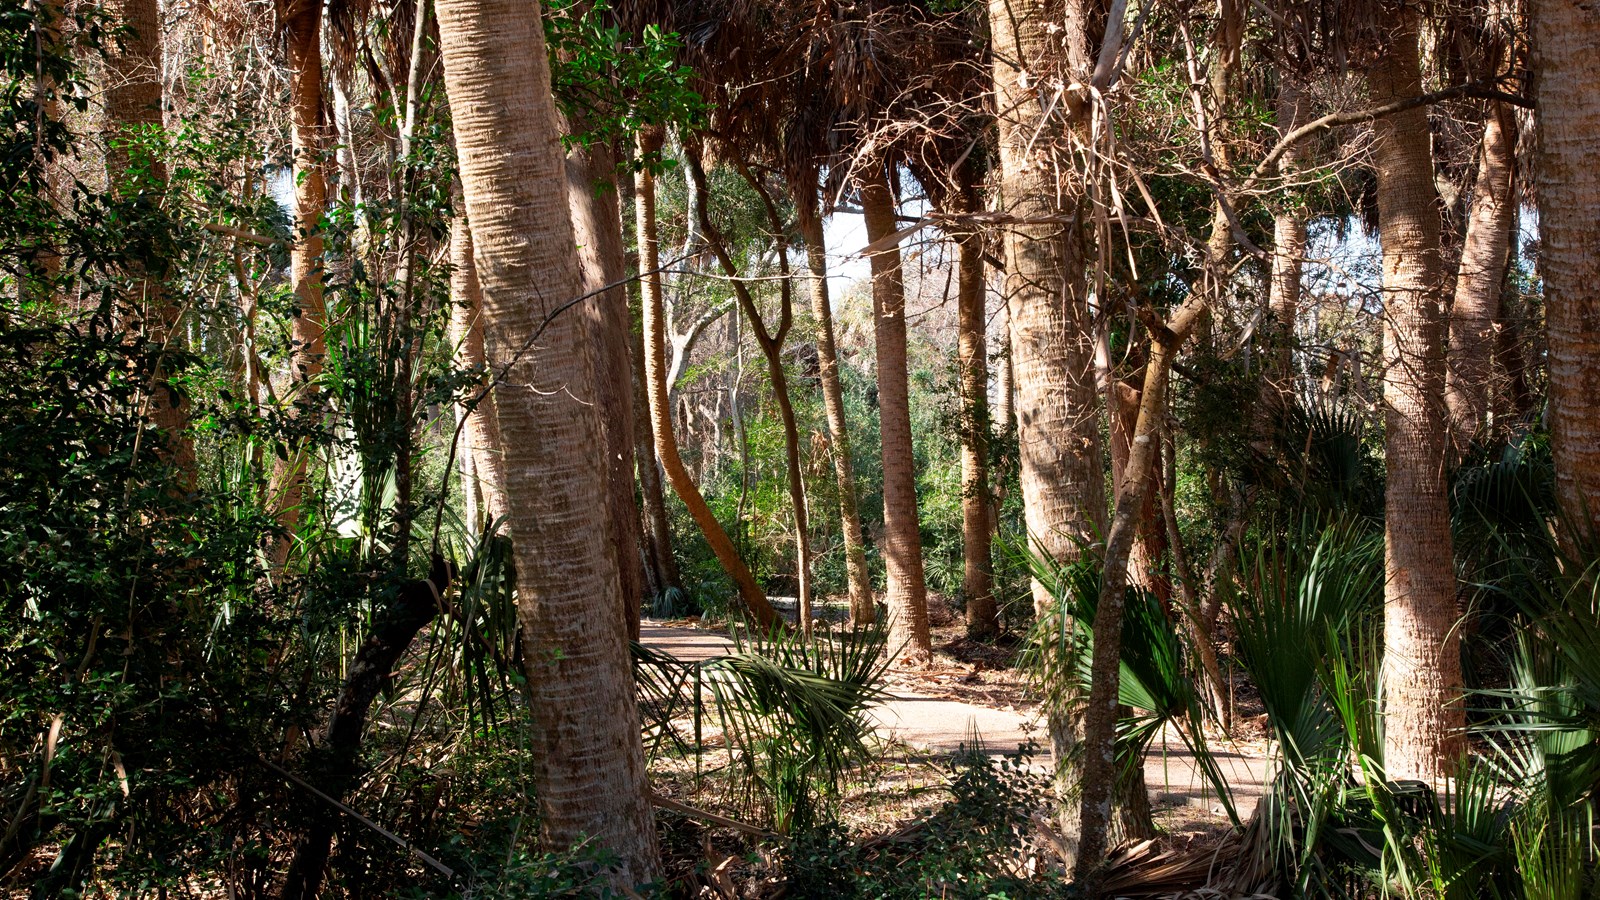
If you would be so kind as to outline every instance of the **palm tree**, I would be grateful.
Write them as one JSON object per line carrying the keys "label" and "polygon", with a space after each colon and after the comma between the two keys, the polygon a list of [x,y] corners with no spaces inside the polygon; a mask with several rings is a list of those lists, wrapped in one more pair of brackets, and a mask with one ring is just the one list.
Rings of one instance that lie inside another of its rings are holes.
{"label": "palm tree", "polygon": [[[963,579],[968,635],[977,638],[989,637],[998,632],[1000,624],[994,589],[992,545],[993,531],[988,467],[991,423],[988,406],[988,380],[985,259],[983,235],[977,230],[958,232],[958,362],[962,412],[960,432],[962,451]],[[976,178],[970,169],[964,169],[965,179],[958,192],[960,213],[975,213],[980,207]]]}
{"label": "palm tree", "polygon": [[[326,208],[326,186],[323,168],[323,69],[321,48],[322,8],[321,0],[287,0],[279,9],[286,40],[291,94],[291,138],[295,192],[294,241],[291,247],[291,278],[296,298],[296,310],[291,322],[291,372],[298,389],[296,408],[302,415],[313,415],[318,392],[316,379],[321,372],[326,351],[324,332],[326,318],[323,291],[323,251],[322,221]],[[308,459],[305,447],[296,445],[275,467],[268,494],[283,534],[273,548],[273,558],[279,567],[287,560],[303,500]]]}
{"label": "palm tree", "polygon": [[538,8],[512,0],[444,0],[438,3],[440,42],[467,211],[473,230],[489,365],[502,378],[496,386],[517,575],[518,609],[533,724],[533,770],[546,845],[562,849],[586,838],[615,854],[616,867],[609,879],[619,887],[650,880],[660,871],[625,632],[620,616],[593,613],[621,605],[618,563],[608,540],[604,497],[608,488],[592,333],[575,305],[582,286],[565,188],[542,23]]}
{"label": "palm tree", "polygon": [[633,437],[634,423],[632,362],[629,347],[630,328],[620,209],[617,188],[617,161],[608,142],[573,148],[566,160],[569,203],[582,267],[584,292],[594,294],[586,308],[594,338],[600,403],[607,413],[602,419],[609,488],[606,499],[610,535],[622,585],[621,613],[632,640],[638,640],[643,592],[643,571],[637,564],[642,538],[641,512],[634,493]]}
{"label": "palm tree", "polygon": [[[107,52],[106,114],[112,126],[130,133],[146,127],[160,128],[163,123],[163,57],[159,7],[154,0],[116,0],[106,10],[128,29],[117,46]],[[166,460],[173,468],[179,487],[193,488],[196,477],[194,445],[186,430],[189,417],[189,401],[168,384],[166,365],[157,364],[149,402],[151,419],[162,429],[166,442]],[[133,318],[144,327],[149,342],[163,348],[173,337],[182,306],[166,293],[156,272],[154,277],[141,266],[131,285]],[[127,147],[129,135],[112,141],[106,153],[107,177],[113,189],[132,195],[153,187],[164,188],[167,177],[164,161],[158,156],[150,158],[142,176]]]}
{"label": "palm tree", "polygon": [[[884,530],[881,550],[886,563],[888,587],[886,597],[891,630],[890,649],[922,661],[932,656],[916,488],[916,477],[910,416],[904,286],[898,244],[893,242],[871,254],[872,287],[883,480]],[[875,247],[898,231],[895,200],[885,163],[880,160],[861,167],[859,190],[868,241]]]}
{"label": "palm tree", "polygon": [[1478,169],[1450,314],[1447,395],[1454,452],[1459,456],[1486,428],[1496,323],[1518,206],[1513,195],[1517,133],[1513,108],[1503,101],[1491,101],[1485,119]]}
{"label": "palm tree", "polygon": [[867,561],[840,376],[838,353],[827,276],[826,249],[815,167],[808,167],[809,176],[796,178],[791,186],[794,196],[800,233],[806,250],[813,313],[817,320],[816,337],[819,379],[829,431],[830,449],[838,489],[852,623],[863,625],[873,623],[876,613]]}
{"label": "palm tree", "polygon": [[[1456,587],[1446,486],[1445,360],[1440,229],[1427,111],[1416,107],[1376,121],[1374,155],[1383,257],[1385,454],[1388,474],[1385,517],[1387,573],[1385,600],[1385,760],[1388,777],[1434,781],[1451,774],[1462,747],[1463,716],[1458,632],[1454,631]],[[1393,14],[1388,51],[1368,72],[1373,100],[1381,104],[1422,94],[1415,14],[1403,10]]]}
{"label": "palm tree", "polygon": [[[480,496],[490,519],[503,527],[510,513],[504,487],[505,480],[494,392],[485,390],[470,410],[465,411],[459,452],[470,465],[465,468],[472,475],[463,488],[469,498]],[[470,227],[462,211],[452,222],[450,252],[452,269],[450,286],[451,298],[450,338],[456,349],[458,366],[468,370],[480,370],[486,365],[482,313],[482,297],[477,275]],[[465,203],[458,197],[458,210]]]}
{"label": "palm tree", "polygon": [[1594,364],[1600,349],[1600,229],[1600,171],[1593,163],[1593,139],[1600,130],[1600,21],[1593,6],[1578,0],[1531,0],[1530,9],[1538,146],[1537,181],[1540,210],[1541,266],[1544,279],[1549,348],[1550,417],[1558,499],[1575,537],[1600,536],[1600,368]]}

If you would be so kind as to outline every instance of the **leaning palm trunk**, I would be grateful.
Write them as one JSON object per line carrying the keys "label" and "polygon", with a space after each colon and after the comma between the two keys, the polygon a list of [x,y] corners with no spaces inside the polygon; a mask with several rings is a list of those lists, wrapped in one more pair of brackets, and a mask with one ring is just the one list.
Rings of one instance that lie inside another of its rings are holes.
{"label": "leaning palm trunk", "polygon": [[[1269,299],[1273,322],[1272,345],[1274,352],[1268,387],[1275,388],[1281,396],[1288,396],[1293,390],[1293,347],[1302,289],[1303,258],[1307,243],[1307,234],[1303,210],[1294,205],[1274,212],[1274,240]],[[1301,89],[1290,80],[1287,72],[1280,72],[1280,91],[1277,104],[1277,128],[1280,135],[1286,135],[1305,123],[1309,110],[1309,100]],[[1284,153],[1279,165],[1280,172],[1291,175],[1299,165],[1301,152],[1297,146]]]}
{"label": "leaning palm trunk", "polygon": [[[891,636],[891,650],[922,662],[932,656],[916,490],[916,483],[910,415],[904,290],[898,245],[872,253],[871,262],[883,481],[884,529],[882,548],[888,575],[887,603]],[[868,166],[859,190],[868,239],[873,245],[892,236],[896,230],[895,203],[883,163]]]}
{"label": "leaning palm trunk", "polygon": [[[291,248],[291,279],[296,296],[296,310],[290,326],[291,347],[290,364],[296,415],[314,418],[325,351],[325,313],[322,272],[324,241],[321,230],[326,204],[326,187],[323,170],[322,109],[321,4],[312,0],[296,0],[288,5],[285,22],[291,92],[291,130],[295,191],[294,242]],[[276,466],[269,484],[269,499],[282,532],[273,548],[273,561],[280,567],[287,561],[302,511],[309,453],[298,441]]]}
{"label": "leaning palm trunk", "polygon": [[1548,314],[1550,418],[1558,500],[1571,528],[1587,539],[1600,536],[1600,365],[1600,268],[1600,168],[1594,164],[1594,138],[1600,129],[1600,17],[1592,4],[1578,0],[1533,0],[1531,7],[1534,84],[1538,138],[1538,182],[1540,210],[1541,263]]}
{"label": "leaning palm trunk", "polygon": [[[133,193],[166,186],[165,163],[158,157],[150,159],[142,177],[125,144],[141,127],[162,127],[163,65],[159,9],[155,0],[118,0],[107,8],[119,24],[129,29],[107,56],[106,114],[112,126],[129,132],[113,141],[106,154],[107,177],[112,189]],[[149,416],[165,434],[165,461],[173,468],[176,482],[182,489],[192,489],[196,479],[196,462],[193,442],[187,433],[189,400],[169,385],[164,361],[156,369],[150,391]],[[182,308],[164,290],[159,280],[139,271],[131,283],[131,318],[142,326],[148,341],[164,350],[173,337]],[[59,257],[52,257],[55,267],[59,270]]]}
{"label": "leaning palm trunk", "polygon": [[620,616],[595,612],[618,609],[622,599],[616,560],[608,542],[603,498],[608,488],[592,334],[580,311],[564,307],[580,295],[582,285],[564,183],[543,29],[537,8],[511,0],[444,0],[438,3],[440,42],[467,210],[472,225],[489,364],[501,379],[496,386],[517,576],[518,612],[533,723],[532,760],[542,831],[547,847],[564,848],[586,839],[616,855],[609,881],[621,888],[655,878],[659,867],[625,633]]}
{"label": "leaning palm trunk", "polygon": [[852,622],[859,626],[874,622],[875,611],[858,504],[848,428],[846,421],[831,305],[827,283],[827,264],[822,220],[817,204],[815,184],[804,184],[797,189],[804,193],[797,200],[801,236],[805,244],[809,270],[813,312],[817,319],[818,368],[831,445],[830,450],[837,482]]}
{"label": "leaning palm trunk", "polygon": [[[733,582],[747,611],[765,628],[771,628],[780,621],[759,585],[704,499],[681,458],[673,431],[668,387],[665,310],[660,273],[660,239],[657,225],[655,176],[647,169],[641,169],[636,177],[636,196],[643,300],[644,360],[650,416],[656,443],[656,453],[672,487],[691,514],[722,567]],[[660,132],[645,137],[647,151],[660,148]]]}
{"label": "leaning palm trunk", "polygon": [[1479,163],[1450,316],[1447,391],[1453,449],[1458,458],[1486,428],[1495,338],[1494,324],[1498,316],[1516,210],[1513,194],[1516,129],[1514,114],[1509,104],[1493,101],[1486,116]]}
{"label": "leaning palm trunk", "polygon": [[601,142],[574,149],[567,157],[568,196],[583,275],[583,292],[595,294],[588,302],[588,313],[596,351],[596,381],[603,410],[604,451],[608,470],[606,503],[609,534],[621,578],[622,598],[620,611],[633,641],[639,638],[640,609],[643,598],[642,568],[634,563],[639,558],[642,536],[640,510],[634,494],[633,438],[634,420],[631,362],[628,344],[630,330],[620,216],[616,187],[616,160],[609,144]]}
{"label": "leaning palm trunk", "polygon": [[[1446,449],[1444,330],[1440,230],[1427,113],[1415,108],[1375,122],[1374,163],[1377,177],[1385,296],[1384,363],[1387,580],[1385,598],[1385,759],[1388,777],[1436,781],[1451,774],[1462,748],[1463,717],[1458,633],[1454,630],[1456,589],[1445,475]],[[1368,75],[1375,102],[1384,103],[1421,94],[1416,24],[1410,13],[1399,13],[1389,51]]]}

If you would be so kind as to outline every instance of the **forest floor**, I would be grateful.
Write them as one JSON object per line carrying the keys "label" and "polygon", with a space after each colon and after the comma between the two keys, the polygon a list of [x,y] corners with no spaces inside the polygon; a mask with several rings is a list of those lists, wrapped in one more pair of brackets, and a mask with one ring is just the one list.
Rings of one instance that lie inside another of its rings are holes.
{"label": "forest floor", "polygon": [[[893,667],[886,678],[887,699],[872,712],[879,734],[892,746],[906,751],[906,760],[937,761],[951,757],[978,737],[989,756],[1016,754],[1018,746],[1032,740],[1037,745],[1032,764],[1045,770],[1051,764],[1048,740],[1038,702],[1029,696],[1022,677],[1011,664],[1015,649],[967,641],[958,625],[936,629],[934,661],[924,668]],[[1214,790],[1197,771],[1194,758],[1175,732],[1160,737],[1146,761],[1145,773],[1158,823],[1172,837],[1193,839],[1210,836],[1226,827],[1228,820]],[[1258,801],[1269,769],[1267,741],[1249,736],[1253,722],[1244,722],[1232,738],[1216,733],[1207,734],[1210,751],[1229,784],[1240,820],[1247,819]],[[734,644],[724,635],[700,626],[698,620],[646,621],[642,629],[643,644],[690,662],[730,653]]]}

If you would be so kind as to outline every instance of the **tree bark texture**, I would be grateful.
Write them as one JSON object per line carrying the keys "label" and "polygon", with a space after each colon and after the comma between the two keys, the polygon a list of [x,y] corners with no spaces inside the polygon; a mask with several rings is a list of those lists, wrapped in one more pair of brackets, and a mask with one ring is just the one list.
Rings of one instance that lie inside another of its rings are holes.
{"label": "tree bark texture", "polygon": [[[1284,398],[1292,394],[1294,379],[1293,356],[1296,324],[1302,290],[1303,259],[1307,243],[1305,212],[1296,204],[1274,211],[1274,241],[1269,298],[1273,326],[1271,346],[1274,353],[1268,379]],[[1281,73],[1276,115],[1280,137],[1305,124],[1309,113],[1309,100],[1301,89]],[[1279,172],[1291,176],[1300,165],[1301,150],[1297,145],[1284,153],[1279,163]]]}
{"label": "tree bark texture", "polygon": [[[106,9],[116,22],[128,29],[119,42],[110,42],[107,52],[106,114],[110,125],[121,132],[111,140],[106,153],[107,178],[112,190],[132,195],[143,190],[166,188],[166,165],[159,155],[135,161],[127,145],[139,131],[163,126],[163,57],[160,12],[156,0],[113,0]],[[192,490],[197,479],[194,443],[187,432],[190,404],[187,397],[170,385],[166,363],[160,360],[153,375],[149,401],[149,417],[162,430],[165,441],[164,456],[181,490]],[[150,273],[141,265],[129,284],[132,320],[142,327],[146,340],[163,350],[174,339],[182,305],[165,291],[160,272]],[[149,165],[143,177],[136,173],[139,165]],[[59,257],[51,256],[55,268],[59,271]]]}
{"label": "tree bark texture", "polygon": [[[884,529],[881,549],[887,568],[886,606],[890,617],[890,643],[896,652],[920,662],[932,657],[916,489],[916,477],[909,405],[905,297],[899,249],[897,245],[871,255],[877,378],[883,477]],[[869,166],[859,187],[869,244],[885,238],[897,231],[895,199],[882,163]]]}
{"label": "tree bark texture", "polygon": [[582,271],[584,293],[601,291],[587,301],[587,311],[596,349],[596,374],[608,478],[606,500],[608,526],[621,581],[621,612],[631,640],[639,639],[641,606],[644,594],[642,570],[637,564],[642,538],[641,513],[634,491],[633,436],[635,421],[629,336],[631,331],[625,282],[626,272],[618,198],[615,154],[608,143],[600,142],[586,148],[575,148],[566,158],[568,197]]}
{"label": "tree bark texture", "polygon": [[1538,141],[1537,158],[1542,270],[1547,314],[1550,397],[1549,406],[1557,495],[1571,536],[1587,539],[1600,538],[1600,364],[1600,219],[1600,167],[1595,166],[1594,141],[1600,129],[1600,7],[1584,0],[1532,0],[1533,65]]}
{"label": "tree bark texture", "polygon": [[817,342],[819,378],[830,439],[830,450],[838,489],[852,623],[859,626],[873,623],[875,608],[861,522],[840,374],[837,346],[827,279],[826,248],[821,215],[817,208],[815,184],[805,184],[795,189],[812,194],[808,207],[804,200],[798,201],[800,232],[806,248],[813,313],[817,320]]}
{"label": "tree bark texture", "polygon": [[[505,490],[505,476],[495,393],[486,389],[493,372],[486,373],[481,395],[466,414],[458,452],[470,460],[474,481],[464,488],[483,498],[483,508],[500,529],[506,528],[510,512]],[[450,335],[459,368],[481,371],[486,366],[481,288],[477,276],[471,229],[463,210],[452,221],[450,253],[452,268],[450,286],[452,302]]]}
{"label": "tree bark texture", "polygon": [[[291,0],[284,15],[291,96],[291,143],[295,194],[294,241],[291,247],[291,279],[296,296],[296,310],[291,322],[290,386],[297,416],[316,416],[318,381],[326,353],[324,332],[326,319],[323,291],[324,240],[321,229],[326,207],[326,188],[323,155],[323,70],[321,52],[321,4],[315,0]],[[276,463],[268,494],[283,533],[274,546],[274,562],[281,567],[290,554],[305,497],[308,450],[299,443],[289,448],[287,459]]]}
{"label": "tree bark texture", "polygon": [[1509,104],[1492,100],[1486,114],[1479,161],[1450,314],[1448,366],[1446,390],[1452,444],[1457,458],[1485,432],[1488,422],[1490,388],[1492,383],[1495,334],[1517,206],[1513,193],[1517,134],[1514,113]]}
{"label": "tree bark texture", "polygon": [[622,602],[618,566],[606,528],[607,469],[593,335],[580,311],[565,307],[581,295],[582,284],[568,206],[543,28],[537,8],[512,0],[442,0],[437,4],[444,71],[482,295],[487,357],[491,366],[508,372],[496,388],[517,572],[518,610],[533,722],[532,759],[544,841],[550,848],[567,848],[585,837],[617,854],[617,866],[607,877],[619,888],[654,879],[660,871],[625,629],[615,611]]}
{"label": "tree bark texture", "polygon": [[[960,375],[963,544],[963,590],[966,606],[966,624],[969,637],[986,638],[998,633],[1000,624],[993,584],[991,497],[988,476],[989,440],[991,426],[988,405],[988,374],[983,236],[975,231],[958,234],[958,363]],[[967,190],[967,209],[976,209],[976,189]]]}
{"label": "tree bark texture", "polygon": [[[1006,299],[1010,316],[1010,341],[1023,499],[1029,541],[1059,562],[1078,558],[1080,547],[1102,538],[1106,521],[1098,399],[1095,387],[1082,222],[1012,226],[1005,231]],[[1057,8],[1040,0],[990,0],[989,14],[994,51],[993,73],[999,129],[1002,211],[1022,219],[1082,215],[1081,184],[1056,184],[1056,169],[1034,160],[1030,147],[1050,145],[1060,134],[1062,111],[1046,114],[1051,100],[1039,92],[1046,80],[1026,68],[1050,56]],[[1052,600],[1042,584],[1033,584],[1036,611],[1044,612]]]}
{"label": "tree bark texture", "polygon": [[[1445,334],[1441,232],[1427,112],[1419,107],[1375,121],[1374,164],[1376,171],[1383,257],[1385,454],[1387,471],[1384,692],[1386,705],[1385,762],[1390,779],[1418,779],[1432,784],[1451,774],[1463,746],[1462,682],[1455,605],[1456,588],[1446,487]],[[1374,102],[1384,103],[1421,94],[1416,24],[1408,12],[1396,16],[1390,48],[1368,74]]]}
{"label": "tree bark texture", "polygon": [[654,174],[644,169],[635,176],[642,291],[646,386],[657,455],[675,492],[686,507],[736,588],[747,611],[764,628],[773,628],[779,621],[777,614],[700,492],[682,460],[672,428],[666,365],[665,311],[660,272],[660,240],[656,214],[656,190]]}

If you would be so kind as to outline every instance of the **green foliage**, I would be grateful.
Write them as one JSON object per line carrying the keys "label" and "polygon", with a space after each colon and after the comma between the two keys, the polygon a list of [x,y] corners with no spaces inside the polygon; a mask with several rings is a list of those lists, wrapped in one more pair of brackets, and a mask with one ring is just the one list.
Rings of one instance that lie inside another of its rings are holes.
{"label": "green foliage", "polygon": [[[647,736],[653,749],[668,743],[681,752],[700,753],[697,698],[702,687],[709,693],[715,720],[726,736],[734,759],[729,771],[731,792],[747,807],[758,807],[779,834],[807,828],[829,818],[849,769],[869,764],[875,738],[866,712],[882,698],[881,677],[888,663],[885,653],[886,627],[882,622],[870,627],[833,633],[821,628],[811,640],[779,631],[738,635],[735,653],[690,664],[635,644],[636,675],[643,697]],[[697,722],[694,740],[679,734],[674,719],[692,713]]]}
{"label": "green foliage", "polygon": [[920,900],[931,896],[967,900],[1003,900],[1010,897],[1073,896],[1061,877],[1048,867],[1036,865],[1044,851],[1032,845],[1032,818],[1049,804],[1048,780],[1030,766],[1031,750],[1000,760],[991,759],[976,745],[953,760],[949,800],[889,838],[853,843],[836,824],[827,824],[796,834],[787,848],[784,864],[792,896],[835,897],[848,900]]}

